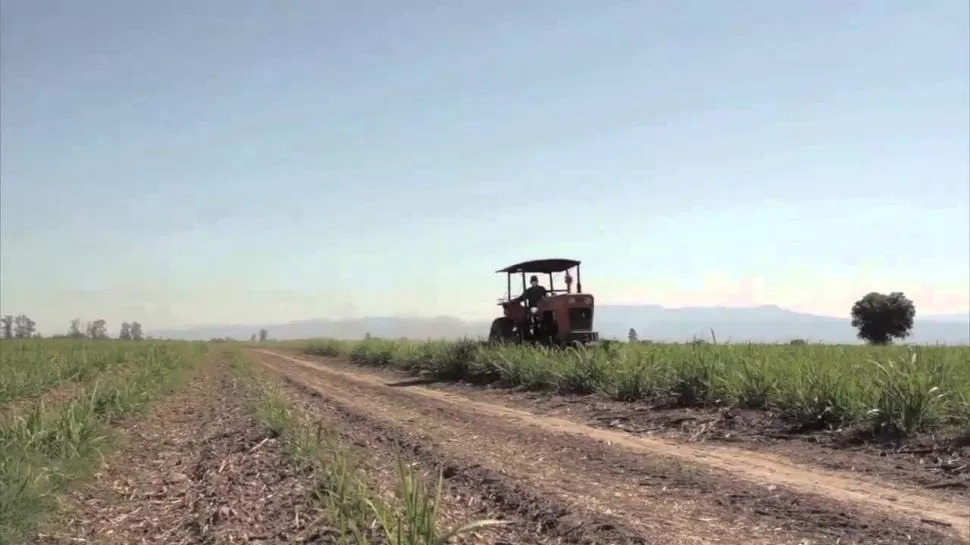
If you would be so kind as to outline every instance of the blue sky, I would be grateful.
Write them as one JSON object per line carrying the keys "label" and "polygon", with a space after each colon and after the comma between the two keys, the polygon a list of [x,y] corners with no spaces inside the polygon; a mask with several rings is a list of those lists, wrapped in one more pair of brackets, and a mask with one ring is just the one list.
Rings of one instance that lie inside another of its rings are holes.
{"label": "blue sky", "polygon": [[141,320],[147,327],[395,314],[490,317],[505,282],[492,271],[520,259],[560,255],[584,260],[584,287],[605,303],[657,303],[670,306],[774,304],[823,314],[846,315],[853,300],[869,290],[905,290],[923,314],[970,310],[970,8],[965,1],[808,2],[683,0],[678,2],[549,0],[480,2],[211,0],[195,2],[4,0],[2,14],[0,149],[2,312],[31,314],[44,332],[64,329],[71,317]]}

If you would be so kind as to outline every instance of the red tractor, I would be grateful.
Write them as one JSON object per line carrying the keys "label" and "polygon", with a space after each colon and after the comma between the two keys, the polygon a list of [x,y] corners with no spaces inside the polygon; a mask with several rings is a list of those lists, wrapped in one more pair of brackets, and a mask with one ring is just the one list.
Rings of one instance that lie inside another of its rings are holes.
{"label": "red tractor", "polygon": [[[490,329],[489,342],[524,342],[554,346],[586,345],[598,342],[599,336],[593,329],[594,296],[583,293],[580,277],[580,261],[568,259],[555,258],[529,261],[515,264],[496,272],[507,274],[507,296],[498,301],[503,310],[503,316],[494,320]],[[512,277],[515,273],[521,275],[523,295],[527,288],[526,275],[547,275],[549,284],[546,295],[529,305],[524,296],[512,297]],[[565,287],[558,289],[554,283],[555,273],[565,273],[564,280]],[[572,290],[573,277],[569,273],[575,267],[576,291]]]}

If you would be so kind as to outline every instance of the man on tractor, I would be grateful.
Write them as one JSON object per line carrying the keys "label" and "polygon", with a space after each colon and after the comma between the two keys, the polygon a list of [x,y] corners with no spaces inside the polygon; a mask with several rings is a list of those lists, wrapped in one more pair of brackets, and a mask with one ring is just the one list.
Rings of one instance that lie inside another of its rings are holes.
{"label": "man on tractor", "polygon": [[525,290],[521,295],[512,301],[515,302],[525,301],[529,308],[537,307],[540,300],[548,294],[547,289],[539,284],[538,276],[534,275],[530,277],[530,287]]}

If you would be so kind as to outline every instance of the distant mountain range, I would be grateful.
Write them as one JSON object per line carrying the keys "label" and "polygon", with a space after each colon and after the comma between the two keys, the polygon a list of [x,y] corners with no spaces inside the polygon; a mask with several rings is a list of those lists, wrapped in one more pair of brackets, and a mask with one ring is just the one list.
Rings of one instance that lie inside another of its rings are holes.
{"label": "distant mountain range", "polygon": [[[688,341],[694,338],[710,339],[712,329],[719,342],[786,342],[793,339],[804,339],[810,342],[858,343],[849,318],[837,318],[790,311],[774,305],[743,308],[713,307],[669,308],[655,305],[602,305],[597,308],[595,318],[596,327],[604,338],[626,339],[630,328],[634,328],[641,340],[672,341]],[[278,324],[216,325],[177,329],[146,331],[149,335],[157,337],[198,340],[221,338],[248,339],[261,328],[267,329],[271,338],[282,340],[321,337],[341,339],[361,339],[368,333],[375,337],[424,339],[431,338],[446,339],[487,336],[490,321],[466,321],[453,317],[373,317],[354,319],[317,319]],[[913,334],[907,341],[919,343],[970,344],[970,312],[959,314],[917,316]]]}

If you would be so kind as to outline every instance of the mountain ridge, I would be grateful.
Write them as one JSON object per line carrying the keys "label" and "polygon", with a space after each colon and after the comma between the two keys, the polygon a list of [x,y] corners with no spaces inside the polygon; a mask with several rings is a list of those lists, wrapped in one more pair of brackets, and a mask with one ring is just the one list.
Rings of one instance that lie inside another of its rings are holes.
{"label": "mountain ridge", "polygon": [[[670,308],[657,305],[599,305],[596,310],[595,323],[603,338],[626,338],[630,328],[635,329],[642,340],[671,341],[686,341],[696,338],[710,338],[712,329],[718,341],[745,342],[786,342],[793,339],[804,339],[809,342],[858,343],[849,318],[825,316],[789,310],[775,305],[748,307],[690,307]],[[247,339],[261,328],[267,329],[271,338],[282,340],[321,337],[344,339],[361,339],[368,333],[376,337],[424,339],[431,338],[449,339],[486,336],[491,320],[464,320],[451,316],[420,317],[414,316],[376,316],[363,318],[298,320],[285,323],[219,324],[192,327],[146,330],[147,334],[155,337],[198,340],[217,338]],[[970,312],[954,314],[917,316],[909,342],[922,343],[970,344]]]}

